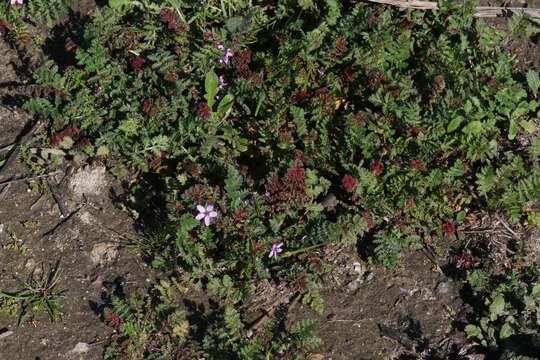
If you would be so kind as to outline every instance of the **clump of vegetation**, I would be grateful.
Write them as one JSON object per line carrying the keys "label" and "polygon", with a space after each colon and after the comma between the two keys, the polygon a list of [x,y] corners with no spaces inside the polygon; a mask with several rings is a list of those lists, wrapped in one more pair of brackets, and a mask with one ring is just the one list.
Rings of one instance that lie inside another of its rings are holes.
{"label": "clump of vegetation", "polygon": [[48,271],[43,270],[41,274],[37,278],[31,275],[29,279],[23,283],[20,289],[9,291],[0,291],[0,309],[9,313],[15,312],[19,309],[18,325],[27,320],[35,320],[43,313],[47,313],[50,321],[54,321],[61,317],[60,302],[63,292],[57,286],[59,282],[61,273],[61,268],[58,263]]}
{"label": "clump of vegetation", "polygon": [[[538,74],[531,71],[525,80],[514,75],[515,60],[503,50],[507,35],[472,19],[472,4],[454,6],[451,2],[442,2],[440,12],[405,12],[358,2],[279,0],[268,6],[251,1],[116,1],[98,10],[77,41],[76,64],[61,69],[51,61],[35,72],[35,84],[26,108],[50,121],[46,145],[108,164],[119,178],[125,179],[134,195],[128,205],[141,214],[150,229],[145,239],[137,244],[157,269],[211,293],[223,314],[201,342],[189,346],[211,357],[218,348],[220,357],[249,359],[305,353],[306,347],[286,345],[298,336],[300,343],[316,344],[310,334],[314,324],[306,322],[286,336],[281,324],[269,322],[254,340],[250,338],[250,319],[239,310],[263,281],[283,285],[319,311],[323,305],[316,288],[326,269],[317,250],[333,244],[357,244],[374,260],[390,267],[398,261],[404,249],[416,249],[452,238],[471,211],[480,207],[507,213],[513,219],[540,224],[540,141],[534,138],[538,113]],[[124,341],[111,355],[149,346],[144,340],[156,324],[174,334],[170,312],[147,311],[157,304],[138,307],[117,303],[119,318],[127,325],[120,328]],[[167,341],[151,347],[168,348],[172,342]]]}
{"label": "clump of vegetation", "polygon": [[29,1],[19,0],[0,1],[0,33],[5,31],[13,39],[23,43],[38,42],[43,39],[39,37],[32,39],[29,30],[34,27],[51,28],[66,18],[72,4],[72,0],[33,0]]}
{"label": "clump of vegetation", "polygon": [[496,279],[475,284],[475,298],[481,304],[477,311],[479,315],[475,322],[466,326],[465,330],[468,336],[485,349],[499,355],[503,359],[536,359],[540,351],[540,272],[538,266],[532,266],[520,271],[514,271],[501,281]]}

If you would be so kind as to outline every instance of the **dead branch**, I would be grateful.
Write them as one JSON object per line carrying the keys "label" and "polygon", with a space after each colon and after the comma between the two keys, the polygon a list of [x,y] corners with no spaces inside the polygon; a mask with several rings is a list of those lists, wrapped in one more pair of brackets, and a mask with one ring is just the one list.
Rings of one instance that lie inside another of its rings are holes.
{"label": "dead branch", "polygon": [[[480,18],[507,16],[517,15],[522,14],[532,18],[540,18],[540,9],[512,7],[498,7],[480,6],[475,9],[474,16]],[[416,0],[365,0],[369,2],[389,5],[408,9],[431,10],[438,10],[439,8],[436,2]]]}
{"label": "dead branch", "polygon": [[0,167],[0,174],[4,171],[14,162],[17,157],[21,145],[26,143],[31,137],[40,125],[40,122],[35,119],[28,131],[21,133],[18,138],[14,144],[12,144],[12,147],[3,166]]}
{"label": "dead branch", "polygon": [[0,182],[0,186],[18,182],[29,181],[52,176],[53,176],[63,172],[61,171],[54,171],[49,173],[41,175],[32,176],[28,176],[16,177]]}

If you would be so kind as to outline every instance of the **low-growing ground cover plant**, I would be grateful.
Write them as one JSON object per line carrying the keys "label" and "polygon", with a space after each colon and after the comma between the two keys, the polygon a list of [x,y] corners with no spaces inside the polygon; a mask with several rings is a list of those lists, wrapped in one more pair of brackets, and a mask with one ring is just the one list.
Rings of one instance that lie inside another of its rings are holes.
{"label": "low-growing ground cover plant", "polygon": [[[350,1],[201,2],[117,0],[98,10],[77,41],[76,64],[62,68],[50,61],[34,73],[36,82],[26,108],[50,120],[47,144],[95,161],[105,161],[133,193],[128,205],[146,220],[147,236],[136,245],[162,272],[210,292],[223,313],[201,341],[184,346],[212,357],[253,359],[301,355],[317,342],[308,335],[314,324],[308,321],[286,333],[279,321],[252,330],[250,317],[241,315],[241,307],[265,283],[283,284],[317,310],[323,307],[316,288],[327,269],[317,250],[335,244],[355,244],[371,258],[389,267],[397,262],[403,250],[434,246],[456,236],[456,229],[472,210],[482,207],[507,213],[513,220],[540,223],[540,141],[535,137],[538,114],[538,75],[532,70],[524,80],[512,72],[516,61],[502,49],[507,35],[472,19],[472,4],[464,6],[441,2],[441,12],[407,12]],[[154,354],[186,339],[174,329],[184,318],[168,308],[169,302],[154,294],[147,304],[116,304],[125,343],[109,353],[116,357],[123,352]],[[161,327],[173,326],[167,337],[148,325],[157,321]],[[145,316],[130,316],[134,310]],[[250,330],[259,332],[254,340]]]}
{"label": "low-growing ground cover plant", "polygon": [[476,300],[479,304],[479,315],[475,322],[466,326],[465,330],[468,336],[481,346],[494,354],[498,354],[504,359],[536,359],[540,351],[540,339],[538,335],[540,330],[540,281],[538,264],[509,274],[505,279],[476,283],[474,289]]}

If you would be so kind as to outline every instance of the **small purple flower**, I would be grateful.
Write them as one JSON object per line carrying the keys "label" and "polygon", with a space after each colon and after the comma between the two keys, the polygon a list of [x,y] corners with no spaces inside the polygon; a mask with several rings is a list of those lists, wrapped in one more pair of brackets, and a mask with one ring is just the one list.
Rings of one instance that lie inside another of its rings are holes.
{"label": "small purple flower", "polygon": [[230,59],[234,54],[232,50],[231,49],[227,49],[221,62],[227,65],[228,64]]}
{"label": "small purple flower", "polygon": [[218,88],[221,90],[223,90],[227,84],[226,84],[225,80],[224,75],[220,75],[219,77]]}
{"label": "small purple flower", "polygon": [[216,47],[216,48],[224,53],[223,57],[224,58],[220,60],[220,63],[228,65],[227,64],[229,63],[230,59],[234,54],[232,50],[229,48],[225,48],[222,44],[218,44]]}
{"label": "small purple flower", "polygon": [[203,220],[205,225],[209,226],[212,219],[213,218],[217,217],[217,213],[218,212],[214,211],[213,205],[207,205],[206,207],[201,205],[197,205],[197,209],[199,212],[196,217],[196,220]]}
{"label": "small purple flower", "polygon": [[277,244],[273,244],[269,254],[269,258],[276,257],[283,251],[282,246],[283,248],[283,242]]}
{"label": "small purple flower", "polygon": [[17,5],[23,5],[23,0],[10,0],[10,4],[14,6]]}

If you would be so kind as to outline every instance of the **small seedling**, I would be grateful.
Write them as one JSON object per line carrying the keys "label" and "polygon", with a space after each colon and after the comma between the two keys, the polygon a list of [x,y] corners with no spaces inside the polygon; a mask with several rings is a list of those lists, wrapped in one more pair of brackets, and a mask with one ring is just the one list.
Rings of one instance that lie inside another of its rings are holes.
{"label": "small seedling", "polygon": [[24,320],[32,319],[46,311],[51,322],[56,321],[61,315],[59,300],[62,296],[63,292],[57,288],[62,270],[58,262],[47,272],[43,271],[39,278],[35,279],[32,274],[27,281],[24,281],[20,289],[8,292],[6,291],[0,291],[0,305],[5,304],[17,304],[20,308],[20,312],[18,320],[18,327]]}

